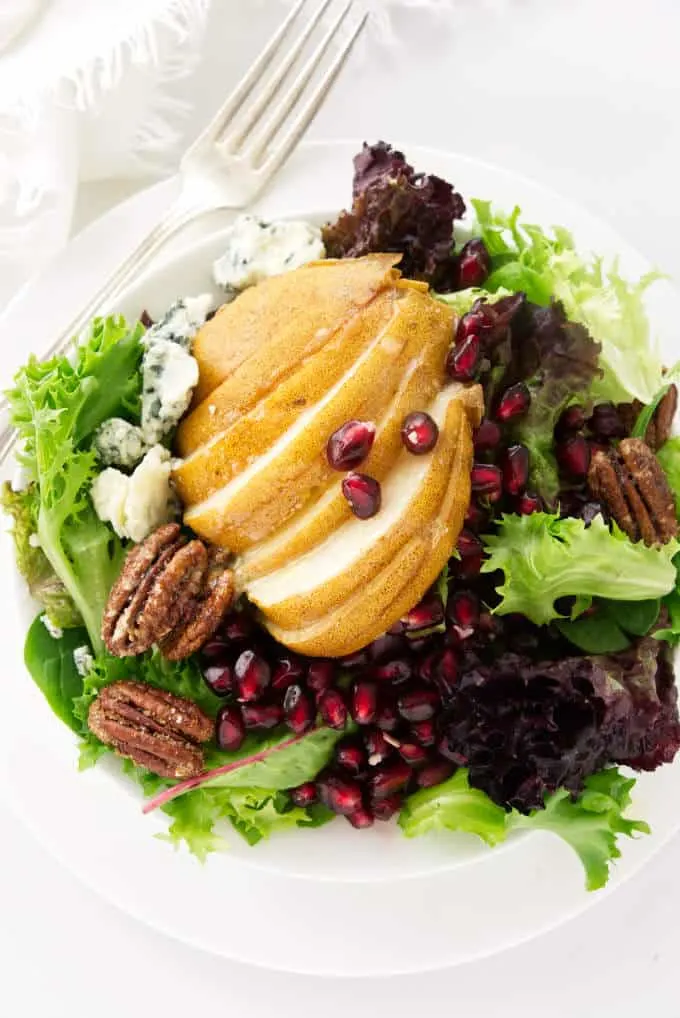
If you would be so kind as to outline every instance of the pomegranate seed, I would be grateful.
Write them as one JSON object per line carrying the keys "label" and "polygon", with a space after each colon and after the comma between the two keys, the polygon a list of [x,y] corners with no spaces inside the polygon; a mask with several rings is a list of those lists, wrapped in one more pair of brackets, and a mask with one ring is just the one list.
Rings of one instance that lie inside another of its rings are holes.
{"label": "pomegranate seed", "polygon": [[283,712],[282,707],[278,704],[266,704],[244,703],[242,707],[242,713],[243,719],[246,729],[270,729],[280,724],[283,720]]}
{"label": "pomegranate seed", "polygon": [[336,745],[335,752],[335,760],[337,764],[354,776],[358,776],[365,771],[367,764],[367,756],[366,752],[362,746],[357,740],[351,739],[346,739]]}
{"label": "pomegranate seed", "polygon": [[594,407],[592,415],[588,422],[589,428],[598,439],[610,440],[625,437],[626,429],[620,415],[612,402],[599,404]]}
{"label": "pomegranate seed", "polygon": [[409,722],[415,722],[427,720],[433,717],[437,708],[440,704],[440,698],[435,691],[426,687],[417,687],[401,695],[398,700],[398,710],[400,715]]}
{"label": "pomegranate seed", "polygon": [[215,664],[208,667],[203,670],[203,679],[212,692],[219,696],[224,696],[231,692],[233,684],[233,678],[231,669],[225,665],[219,665]]}
{"label": "pomegranate seed", "polygon": [[392,659],[401,655],[406,650],[406,641],[401,635],[388,632],[371,643],[367,649],[370,660],[377,663]]}
{"label": "pomegranate seed", "polygon": [[350,471],[343,480],[341,486],[343,494],[355,516],[361,519],[367,519],[372,517],[379,511],[381,503],[381,490],[378,481],[365,474]]}
{"label": "pomegranate seed", "polygon": [[364,648],[353,653],[340,658],[338,660],[343,669],[353,670],[363,668],[368,664],[368,654]]}
{"label": "pomegranate seed", "polygon": [[370,729],[364,735],[364,741],[368,758],[368,764],[372,767],[379,765],[392,754],[392,748],[385,738],[382,732],[378,729]]}
{"label": "pomegranate seed", "polygon": [[469,555],[456,563],[455,567],[458,576],[462,578],[467,578],[479,575],[483,560],[483,554],[476,555]]}
{"label": "pomegranate seed", "polygon": [[235,612],[227,616],[222,625],[222,630],[227,639],[231,642],[237,642],[242,641],[250,637],[254,630],[254,623],[251,617],[244,612]]}
{"label": "pomegranate seed", "polygon": [[529,408],[531,398],[530,393],[525,383],[519,382],[509,387],[500,398],[496,411],[496,417],[503,422],[506,423],[526,413]]}
{"label": "pomegranate seed", "polygon": [[318,706],[320,714],[326,725],[336,730],[340,730],[344,728],[347,722],[348,712],[342,695],[337,689],[329,689],[320,694],[318,701]]}
{"label": "pomegranate seed", "polygon": [[402,760],[395,761],[381,765],[374,770],[368,780],[369,787],[373,798],[377,800],[394,794],[402,790],[408,782],[411,776],[411,768]]}
{"label": "pomegranate seed", "polygon": [[467,242],[460,252],[458,264],[458,285],[460,289],[481,286],[488,277],[491,267],[491,260],[486,247],[481,239],[476,238]]}
{"label": "pomegranate seed", "polygon": [[484,495],[492,501],[498,500],[502,493],[502,477],[500,469],[496,466],[491,464],[478,463],[474,463],[471,472],[471,483],[472,491],[480,495]]}
{"label": "pomegranate seed", "polygon": [[290,795],[294,804],[299,807],[304,808],[313,804],[317,801],[317,790],[314,782],[307,782],[291,790]]}
{"label": "pomegranate seed", "polygon": [[373,814],[376,820],[384,821],[388,821],[400,810],[402,803],[401,797],[398,794],[381,798],[372,803]]}
{"label": "pomegranate seed", "polygon": [[432,450],[437,442],[439,431],[437,424],[430,415],[424,412],[412,412],[404,420],[401,430],[402,443],[408,451],[416,455],[424,454]]}
{"label": "pomegranate seed", "polygon": [[438,652],[433,652],[420,659],[417,669],[417,673],[419,678],[426,682],[432,681],[433,673],[437,662],[438,656]]}
{"label": "pomegranate seed", "polygon": [[332,685],[335,674],[335,668],[332,661],[323,659],[316,659],[309,662],[307,677],[307,685],[317,697]]}
{"label": "pomegranate seed", "polygon": [[376,718],[376,724],[380,730],[390,733],[395,731],[399,724],[399,717],[397,713],[396,708],[392,703],[383,703],[379,708]]}
{"label": "pomegranate seed", "polygon": [[488,520],[488,512],[475,502],[471,502],[467,510],[464,522],[465,526],[469,528],[475,528],[480,529],[485,526]]}
{"label": "pomegranate seed", "polygon": [[490,309],[488,305],[482,303],[476,302],[472,309],[464,314],[459,320],[456,330],[455,336],[456,342],[460,343],[469,336],[473,334],[481,335],[488,333],[493,324],[490,314]]}
{"label": "pomegranate seed", "polygon": [[208,661],[217,661],[215,662],[225,661],[228,653],[228,649],[227,645],[223,640],[217,639],[212,639],[202,646],[200,653],[202,657]]}
{"label": "pomegranate seed", "polygon": [[431,591],[413,608],[402,619],[408,632],[411,633],[430,628],[439,624],[443,621],[444,615],[443,603],[441,597],[438,593]]}
{"label": "pomegranate seed", "polygon": [[555,431],[561,437],[570,433],[578,431],[584,427],[586,419],[584,409],[580,404],[574,404],[563,411],[558,420]]}
{"label": "pomegranate seed", "polygon": [[456,381],[467,382],[475,379],[479,370],[481,359],[481,346],[479,337],[473,333],[449,349],[445,365],[448,376]]}
{"label": "pomegranate seed", "polygon": [[526,492],[517,498],[516,507],[516,511],[522,515],[530,515],[536,512],[542,511],[543,505],[541,498],[534,494]]}
{"label": "pomegranate seed", "polygon": [[444,698],[451,697],[456,689],[458,676],[458,659],[454,650],[447,648],[440,657],[433,673],[433,681],[440,694]]}
{"label": "pomegranate seed", "polygon": [[259,699],[269,685],[271,676],[270,668],[267,662],[249,649],[241,653],[234,666],[234,673],[239,701],[250,702]]}
{"label": "pomegranate seed", "polygon": [[529,471],[529,452],[526,446],[518,444],[509,447],[504,454],[502,468],[503,479],[505,490],[512,495],[520,495],[526,487]]}
{"label": "pomegranate seed", "polygon": [[222,749],[228,751],[234,751],[239,749],[245,737],[245,724],[240,710],[236,705],[226,704],[219,709],[216,719],[216,731],[215,736],[218,746]]}
{"label": "pomegranate seed", "polygon": [[317,790],[320,800],[330,809],[334,812],[341,815],[348,815],[357,811],[362,807],[361,794],[361,788],[354,782],[333,774],[326,774],[317,780]]}
{"label": "pomegranate seed", "polygon": [[470,591],[455,591],[449,598],[447,605],[447,615],[452,623],[465,629],[475,627],[479,621],[479,601],[476,595]]}
{"label": "pomegranate seed", "polygon": [[490,451],[496,448],[500,442],[501,438],[501,431],[499,425],[494,421],[488,418],[484,418],[479,426],[474,433],[473,437],[474,447],[476,451]]}
{"label": "pomegranate seed", "polygon": [[430,719],[413,723],[411,729],[412,734],[415,738],[422,746],[427,747],[434,745],[435,739],[435,729],[434,722]]}
{"label": "pomegranate seed", "polygon": [[291,657],[279,658],[274,668],[271,682],[272,688],[281,691],[285,690],[290,686],[301,681],[304,674],[304,670],[302,664],[298,660]]}
{"label": "pomegranate seed", "polygon": [[344,424],[331,435],[327,444],[327,458],[330,466],[334,469],[343,471],[351,469],[357,466],[365,460],[371,450],[375,437],[376,429],[374,423],[357,420],[350,420]]}
{"label": "pomegranate seed", "polygon": [[457,538],[456,549],[462,559],[482,554],[483,550],[483,544],[479,537],[464,527]]}
{"label": "pomegranate seed", "polygon": [[584,479],[587,475],[590,464],[591,453],[589,445],[585,438],[580,435],[576,435],[559,444],[556,449],[557,458],[560,468],[573,479]]}
{"label": "pomegranate seed", "polygon": [[427,761],[429,757],[427,752],[420,744],[414,743],[405,743],[401,742],[399,749],[399,753],[404,761],[412,767],[418,767],[424,765]]}
{"label": "pomegranate seed", "polygon": [[387,683],[398,684],[407,680],[412,676],[412,666],[406,659],[398,659],[382,665],[376,666],[373,670],[372,674],[378,681]]}
{"label": "pomegranate seed", "polygon": [[352,693],[351,715],[353,719],[357,724],[364,725],[372,723],[375,719],[377,712],[377,685],[373,682],[363,680],[355,682]]}
{"label": "pomegranate seed", "polygon": [[416,775],[416,780],[420,788],[427,788],[441,783],[449,778],[455,771],[455,765],[447,760],[438,760],[421,768]]}
{"label": "pomegranate seed", "polygon": [[373,826],[375,818],[373,814],[364,807],[361,807],[350,814],[346,814],[346,818],[351,825],[357,829],[363,829]]}
{"label": "pomegranate seed", "polygon": [[289,728],[296,734],[302,734],[313,726],[315,712],[312,699],[298,684],[287,687],[283,702],[283,706],[285,721]]}

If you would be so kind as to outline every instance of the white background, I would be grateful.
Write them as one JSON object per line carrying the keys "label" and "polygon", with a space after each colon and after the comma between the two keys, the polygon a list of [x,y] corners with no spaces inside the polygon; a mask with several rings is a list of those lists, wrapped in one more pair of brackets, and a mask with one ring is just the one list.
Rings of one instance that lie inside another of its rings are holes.
{"label": "white background", "polygon": [[[680,280],[680,59],[680,2],[667,0],[454,0],[455,12],[439,16],[419,9],[393,16],[393,42],[370,40],[354,58],[309,133],[312,138],[352,137],[417,143],[472,154],[541,180],[608,220],[647,256]],[[660,1014],[680,1017],[676,968],[680,942],[680,843],[663,850],[641,876],[577,920],[550,935],[485,962],[427,976],[340,982],[262,972],[230,964],[164,939],[101,902],[50,859],[10,815],[1,814],[0,833],[0,1014],[13,1018],[71,1018],[212,1013],[247,1018],[282,1015],[368,1018],[379,1013],[398,1018],[429,1012],[466,1018],[602,1018]],[[202,69],[186,90],[196,103],[195,131],[256,52],[281,11],[275,2],[217,0]],[[119,182],[87,188],[80,196],[76,223],[82,225],[131,190]],[[41,797],[51,795],[48,774],[42,786],[25,789],[39,810]],[[404,928],[404,938],[418,938],[418,930]],[[458,921],[454,902],[449,904],[452,926]],[[375,936],[380,938],[380,916],[375,916]]]}

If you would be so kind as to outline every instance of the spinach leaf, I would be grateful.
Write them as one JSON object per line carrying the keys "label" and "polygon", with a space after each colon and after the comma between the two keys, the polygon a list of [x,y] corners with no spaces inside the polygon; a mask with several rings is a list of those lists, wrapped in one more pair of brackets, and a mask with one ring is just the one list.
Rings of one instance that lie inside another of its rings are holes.
{"label": "spinach leaf", "polygon": [[79,734],[83,727],[73,711],[74,699],[82,695],[83,680],[78,672],[74,661],[73,652],[76,648],[88,644],[87,631],[81,627],[64,631],[63,635],[56,639],[49,634],[39,615],[29,628],[24,649],[24,658],[27,669],[53,711],[62,721]]}

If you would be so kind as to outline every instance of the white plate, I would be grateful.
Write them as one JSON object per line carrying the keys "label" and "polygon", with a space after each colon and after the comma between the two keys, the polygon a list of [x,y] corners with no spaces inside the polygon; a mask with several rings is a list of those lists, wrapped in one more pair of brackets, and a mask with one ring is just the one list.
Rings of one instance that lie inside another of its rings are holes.
{"label": "white plate", "polygon": [[[490,852],[474,839],[452,835],[406,841],[391,826],[358,833],[341,821],[317,831],[295,831],[251,849],[232,833],[228,853],[212,857],[203,867],[185,853],[176,853],[151,835],[165,828],[162,816],[142,817],[138,790],[108,765],[78,775],[73,737],[55,719],[24,671],[21,648],[31,609],[13,568],[11,542],[5,537],[0,547],[3,582],[4,678],[3,717],[12,719],[0,741],[0,791],[42,843],[100,895],[141,920],[181,940],[234,959],[283,970],[350,976],[414,972],[454,964],[502,950],[558,925],[599,900],[584,891],[582,868],[570,849],[549,835],[532,834]],[[528,219],[548,225],[556,221],[572,229],[581,247],[608,256],[619,255],[625,270],[637,275],[650,267],[609,229],[555,195],[522,178],[465,157],[405,147],[416,167],[447,177],[467,196],[489,197],[506,209],[520,203]],[[158,205],[173,185],[164,185],[105,217],[65,252],[58,267],[11,309],[11,335],[35,335],[36,295],[41,303],[42,328],[73,310],[73,281],[131,222]],[[351,158],[359,145],[354,142],[306,146],[299,150],[259,208],[264,214],[323,218],[348,203],[351,190]],[[131,316],[145,308],[157,315],[177,296],[208,288],[211,259],[219,252],[224,220],[204,220],[182,247],[127,293],[117,306]],[[633,812],[652,823],[653,836],[626,843],[609,885],[610,891],[636,871],[679,826],[674,804],[680,793],[680,765],[638,779]],[[656,332],[668,350],[673,342],[678,293],[661,283],[650,306]],[[65,308],[61,280],[71,286],[71,304]],[[24,359],[25,351],[13,350],[9,358],[13,365]]]}

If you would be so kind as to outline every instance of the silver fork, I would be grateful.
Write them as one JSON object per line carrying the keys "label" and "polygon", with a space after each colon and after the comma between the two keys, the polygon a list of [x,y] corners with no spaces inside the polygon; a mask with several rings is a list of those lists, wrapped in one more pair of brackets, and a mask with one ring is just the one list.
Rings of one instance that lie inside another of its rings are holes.
{"label": "silver fork", "polygon": [[[204,131],[185,152],[180,163],[180,193],[161,220],[120,265],[44,353],[44,360],[63,353],[94,316],[110,309],[114,300],[176,232],[207,212],[245,208],[265,186],[289,156],[325,98],[365,24],[368,14],[358,10],[355,0],[346,0],[337,14],[282,96],[277,100],[279,88],[302,55],[307,43],[334,0],[320,0],[310,15],[302,16],[309,0],[299,0]],[[310,87],[311,79],[350,15],[350,27],[319,81]],[[14,431],[8,423],[0,433],[0,463],[5,459],[14,442]],[[269,70],[269,77],[247,110],[243,106]],[[10,410],[7,399],[0,400],[0,419],[6,421]],[[275,67],[270,66],[287,38],[289,46]]]}

